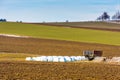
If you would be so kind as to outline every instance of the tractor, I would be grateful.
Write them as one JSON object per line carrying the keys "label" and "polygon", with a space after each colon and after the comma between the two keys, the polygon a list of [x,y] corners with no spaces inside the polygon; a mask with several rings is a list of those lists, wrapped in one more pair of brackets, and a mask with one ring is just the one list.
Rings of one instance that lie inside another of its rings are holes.
{"label": "tractor", "polygon": [[101,57],[103,52],[102,51],[98,51],[96,50],[92,51],[86,50],[87,51],[83,51],[83,57],[84,55],[87,59],[88,58],[89,61],[93,60],[95,57]]}

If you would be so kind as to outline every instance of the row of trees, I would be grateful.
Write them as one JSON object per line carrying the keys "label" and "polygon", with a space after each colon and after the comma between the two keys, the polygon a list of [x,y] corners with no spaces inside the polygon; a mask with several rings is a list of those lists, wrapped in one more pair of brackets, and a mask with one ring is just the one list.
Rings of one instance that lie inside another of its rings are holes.
{"label": "row of trees", "polygon": [[113,20],[117,20],[115,21],[120,20],[120,14],[119,10],[116,14],[111,17],[110,18],[110,14],[109,16],[107,12],[105,12],[100,16],[96,19],[99,21],[104,21],[112,19]]}
{"label": "row of trees", "polygon": [[4,19],[0,19],[0,22],[6,22],[8,20]]}

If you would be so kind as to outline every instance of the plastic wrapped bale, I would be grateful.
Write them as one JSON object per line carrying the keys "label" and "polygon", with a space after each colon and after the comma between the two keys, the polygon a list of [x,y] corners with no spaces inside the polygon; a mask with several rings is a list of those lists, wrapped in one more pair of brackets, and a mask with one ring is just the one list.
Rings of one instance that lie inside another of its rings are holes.
{"label": "plastic wrapped bale", "polygon": [[65,58],[63,57],[59,57],[59,62],[65,62]]}
{"label": "plastic wrapped bale", "polygon": [[71,61],[76,61],[76,56],[71,56],[70,59],[71,57]]}
{"label": "plastic wrapped bale", "polygon": [[32,61],[32,58],[30,57],[26,57],[26,59],[24,60],[28,61]]}
{"label": "plastic wrapped bale", "polygon": [[81,60],[81,56],[76,56],[76,60],[79,61]]}
{"label": "plastic wrapped bale", "polygon": [[113,57],[112,60],[112,62],[120,62],[120,57]]}
{"label": "plastic wrapped bale", "polygon": [[46,62],[48,61],[46,56],[41,56],[41,61]]}
{"label": "plastic wrapped bale", "polygon": [[49,62],[53,62],[53,56],[47,56],[48,63]]}
{"label": "plastic wrapped bale", "polygon": [[36,61],[42,61],[42,58],[40,57],[36,57]]}
{"label": "plastic wrapped bale", "polygon": [[51,56],[54,58],[59,57],[57,56]]}
{"label": "plastic wrapped bale", "polygon": [[36,57],[32,57],[33,62],[34,61],[38,61],[36,60],[37,58]]}
{"label": "plastic wrapped bale", "polygon": [[53,57],[53,62],[59,62],[59,57]]}
{"label": "plastic wrapped bale", "polygon": [[76,56],[74,57],[75,61],[78,61],[78,57]]}
{"label": "plastic wrapped bale", "polygon": [[81,56],[81,60],[84,60],[82,61],[87,60],[88,60],[85,56]]}
{"label": "plastic wrapped bale", "polygon": [[59,58],[63,58],[65,56],[56,56]]}
{"label": "plastic wrapped bale", "polygon": [[84,60],[88,59],[86,57],[82,56],[78,56],[76,57],[78,61]]}
{"label": "plastic wrapped bale", "polygon": [[70,57],[66,56],[63,58],[65,58],[65,62],[72,62],[72,59]]}

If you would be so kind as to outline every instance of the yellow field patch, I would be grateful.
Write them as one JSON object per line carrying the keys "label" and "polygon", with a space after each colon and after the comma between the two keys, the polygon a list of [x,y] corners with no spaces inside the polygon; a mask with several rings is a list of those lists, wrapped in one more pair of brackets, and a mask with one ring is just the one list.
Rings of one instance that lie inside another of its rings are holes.
{"label": "yellow field patch", "polygon": [[0,53],[0,61],[4,60],[11,61],[11,60],[15,60],[22,61],[20,60],[24,61],[26,57],[39,56],[37,55],[25,53]]}

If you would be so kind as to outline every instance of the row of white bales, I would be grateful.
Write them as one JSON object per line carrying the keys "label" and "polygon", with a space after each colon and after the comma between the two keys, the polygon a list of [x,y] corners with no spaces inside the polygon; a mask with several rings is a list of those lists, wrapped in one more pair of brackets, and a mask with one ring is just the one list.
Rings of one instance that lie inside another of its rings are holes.
{"label": "row of white bales", "polygon": [[38,57],[26,57],[26,61],[36,61],[49,62],[67,62],[80,61],[84,61],[89,59],[84,56],[40,56]]}

